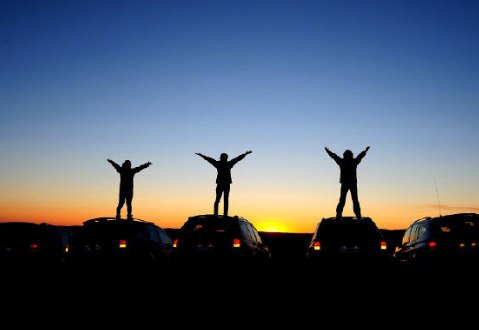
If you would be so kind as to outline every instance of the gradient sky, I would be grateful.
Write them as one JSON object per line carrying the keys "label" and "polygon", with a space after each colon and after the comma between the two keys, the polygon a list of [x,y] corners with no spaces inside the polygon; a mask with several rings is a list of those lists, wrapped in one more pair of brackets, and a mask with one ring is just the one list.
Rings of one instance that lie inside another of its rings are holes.
{"label": "gradient sky", "polygon": [[[223,151],[232,158],[248,150],[254,151],[233,168],[229,212],[249,219],[260,230],[312,232],[320,218],[334,216],[340,188],[338,165],[323,151],[325,146],[340,155],[348,148],[356,155],[367,146],[372,146],[358,168],[358,186],[363,216],[370,216],[383,229],[405,229],[414,219],[441,214],[479,211],[479,1],[278,1],[35,1],[0,1],[0,221],[32,221],[75,226],[90,218],[114,215],[118,196],[119,175],[105,159],[110,158],[120,164],[128,158],[135,167],[150,160],[154,165],[136,175],[133,215],[168,228],[179,228],[189,216],[213,212],[216,169],[194,153],[199,152],[217,159]],[[343,215],[353,215],[349,194]]]}

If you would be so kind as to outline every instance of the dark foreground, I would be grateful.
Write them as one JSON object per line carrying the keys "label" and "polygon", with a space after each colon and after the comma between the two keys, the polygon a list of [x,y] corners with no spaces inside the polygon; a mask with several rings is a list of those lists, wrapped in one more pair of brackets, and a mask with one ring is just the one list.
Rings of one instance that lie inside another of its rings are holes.
{"label": "dark foreground", "polygon": [[311,265],[304,260],[274,260],[268,264],[240,267],[236,264],[206,264],[171,265],[166,268],[159,267],[117,266],[63,267],[52,269],[25,267],[2,269],[1,293],[3,321],[11,317],[16,329],[30,325],[68,328],[74,327],[91,328],[125,326],[129,321],[135,328],[176,326],[221,327],[258,327],[291,324],[296,328],[334,322],[335,327],[354,326],[371,326],[383,328],[401,324],[405,326],[413,319],[426,318],[433,324],[454,321],[456,326],[477,320],[477,301],[479,290],[479,277],[474,264],[463,267],[440,267],[433,269],[412,269],[393,264],[379,266],[359,263],[347,264]]}

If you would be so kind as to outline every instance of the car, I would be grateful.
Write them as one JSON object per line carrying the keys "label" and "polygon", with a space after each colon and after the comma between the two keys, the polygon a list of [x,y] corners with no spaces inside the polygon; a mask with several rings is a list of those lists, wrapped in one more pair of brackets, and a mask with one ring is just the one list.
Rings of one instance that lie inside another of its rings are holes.
{"label": "car", "polygon": [[396,247],[393,256],[396,261],[400,263],[406,263],[415,266],[439,266],[453,262],[474,264],[478,261],[479,253],[479,215],[475,213],[457,213],[441,216],[419,218],[410,224],[404,232],[401,243]]}
{"label": "car", "polygon": [[307,248],[306,256],[307,260],[317,263],[319,259],[324,262],[347,262],[351,261],[370,262],[387,262],[389,258],[387,250],[387,243],[381,231],[370,217],[361,217],[360,219],[350,216],[344,216],[340,218],[333,217],[323,218],[317,225]]}
{"label": "car", "polygon": [[190,216],[185,223],[181,226],[178,237],[174,242],[176,256],[181,261],[198,261],[202,262],[206,261],[239,262],[263,262],[271,259],[271,252],[268,245],[263,242],[262,238],[253,223],[243,217],[237,215],[233,216],[229,216],[209,214]]}
{"label": "car", "polygon": [[136,218],[126,219],[119,219],[115,217],[99,217],[84,221],[82,226],[74,232],[70,240],[69,259],[70,264],[75,266],[96,265],[102,265],[106,266],[115,265],[129,265],[134,264],[142,266],[159,265],[172,261],[173,245],[172,239],[163,228],[152,222]]}
{"label": "car", "polygon": [[71,235],[71,231],[63,227],[43,222],[39,223],[24,221],[12,221],[0,223],[0,263],[18,266],[40,266],[45,268],[61,266],[65,263]]}

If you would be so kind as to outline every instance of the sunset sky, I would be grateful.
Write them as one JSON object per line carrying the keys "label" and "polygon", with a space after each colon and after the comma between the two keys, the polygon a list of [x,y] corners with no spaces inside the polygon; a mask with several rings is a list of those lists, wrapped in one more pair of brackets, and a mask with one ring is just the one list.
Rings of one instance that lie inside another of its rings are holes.
{"label": "sunset sky", "polygon": [[[132,215],[167,228],[179,228],[189,216],[213,212],[216,169],[194,153],[199,152],[216,159],[225,151],[232,158],[248,150],[254,151],[232,169],[230,214],[246,217],[261,231],[312,232],[320,218],[334,216],[339,194],[339,167],[325,152],[324,146],[341,155],[348,148],[356,155],[367,146],[371,147],[358,168],[358,187],[363,216],[369,216],[383,229],[403,229],[418,217],[479,211],[479,1],[320,1],[206,1],[15,1],[0,1],[0,221],[30,221],[75,226],[90,218],[115,215],[120,177],[106,158],[121,163],[128,158],[135,167],[149,161],[154,164],[136,175]],[[354,215],[349,194],[343,215]]]}

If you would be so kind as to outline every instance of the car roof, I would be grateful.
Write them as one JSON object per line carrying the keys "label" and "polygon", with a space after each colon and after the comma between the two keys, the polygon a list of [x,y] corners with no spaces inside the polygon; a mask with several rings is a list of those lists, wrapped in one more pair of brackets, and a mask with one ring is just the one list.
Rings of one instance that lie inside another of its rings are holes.
{"label": "car roof", "polygon": [[440,215],[436,217],[426,217],[419,219],[415,220],[410,226],[417,223],[428,221],[437,222],[435,221],[440,222],[444,220],[451,220],[458,219],[471,218],[479,220],[479,214],[475,213],[454,213],[456,214]]}
{"label": "car roof", "polygon": [[204,214],[202,215],[190,216],[187,221],[188,222],[193,222],[214,221],[231,221],[238,220],[249,221],[244,218],[236,215],[232,216],[217,215],[211,214]]}
{"label": "car roof", "polygon": [[339,219],[335,217],[333,217],[323,218],[320,222],[320,224],[371,224],[375,225],[374,221],[369,217],[360,217],[362,218],[358,219],[355,217],[349,216],[345,216],[347,217],[342,217]]}
{"label": "car roof", "polygon": [[0,222],[0,225],[5,226],[23,226],[27,227],[46,226],[55,226],[50,224],[49,224],[42,222],[43,223],[38,223],[27,221],[11,221],[7,222]]}
{"label": "car roof", "polygon": [[186,231],[192,230],[195,226],[199,225],[204,226],[211,229],[215,228],[218,226],[236,227],[240,222],[247,223],[253,226],[248,220],[240,216],[235,215],[233,216],[229,216],[219,215],[215,216],[214,214],[204,214],[202,215],[190,216],[180,228],[182,230],[188,230]]}
{"label": "car roof", "polygon": [[103,224],[104,225],[108,224],[109,225],[121,225],[136,224],[140,223],[157,225],[152,222],[136,218],[130,219],[118,219],[114,217],[97,217],[99,218],[93,218],[85,221],[82,223],[86,226],[89,226],[98,224],[99,225]]}

